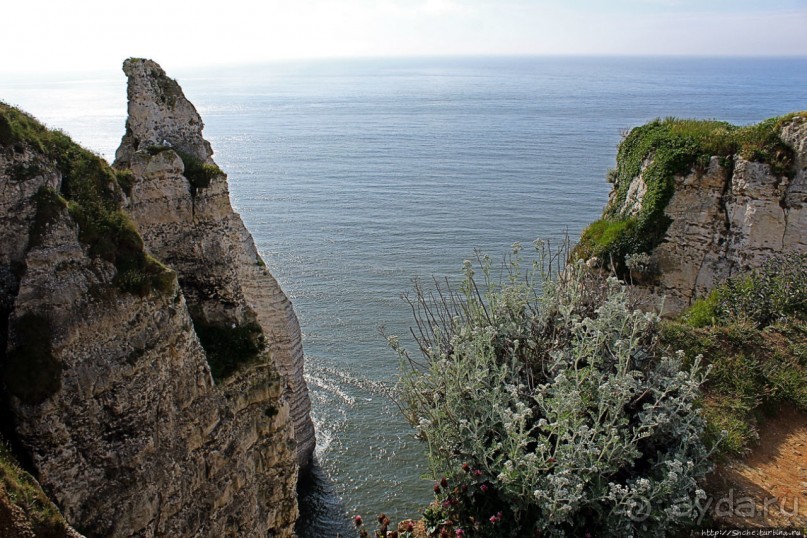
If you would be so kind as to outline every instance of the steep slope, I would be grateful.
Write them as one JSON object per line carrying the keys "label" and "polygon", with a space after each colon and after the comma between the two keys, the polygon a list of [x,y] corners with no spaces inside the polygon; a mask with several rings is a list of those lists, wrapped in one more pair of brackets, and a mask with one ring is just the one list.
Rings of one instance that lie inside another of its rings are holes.
{"label": "steep slope", "polygon": [[27,538],[45,537],[52,538],[83,538],[67,524],[61,514],[42,490],[37,481],[21,468],[6,445],[5,440],[0,436],[0,537]]}
{"label": "steep slope", "polygon": [[297,445],[298,462],[303,468],[311,461],[315,442],[308,391],[303,375],[303,355],[299,323],[289,300],[264,265],[239,215],[231,208],[226,175],[213,163],[211,146],[202,136],[203,122],[193,105],[186,99],[179,85],[152,60],[130,59],[123,64],[128,80],[129,113],[125,135],[117,152],[114,166],[119,169],[131,169],[133,176],[127,207],[149,251],[176,270],[195,326],[209,357],[222,355],[222,364],[214,365],[214,377],[223,378],[233,369],[233,349],[244,350],[235,360],[250,361],[250,345],[239,345],[246,339],[262,338],[281,375],[284,396],[290,402]]}
{"label": "steep slope", "polygon": [[660,297],[665,297],[665,314],[676,314],[729,276],[761,265],[772,253],[791,251],[807,252],[807,117],[807,113],[798,113],[746,127],[738,127],[722,122],[666,119],[655,121],[633,130],[620,145],[617,167],[609,176],[614,186],[602,219],[590,225],[583,234],[577,253],[594,265],[606,266],[638,285],[637,289],[647,305],[657,304]]}
{"label": "steep slope", "polygon": [[295,491],[297,472],[293,426],[276,366],[267,350],[257,349],[249,364],[235,368],[216,384],[175,273],[147,254],[141,239],[122,207],[132,174],[115,172],[102,160],[79,147],[62,133],[49,131],[19,110],[0,104],[0,318],[3,427],[46,492],[73,526],[88,536],[292,536],[297,510]]}

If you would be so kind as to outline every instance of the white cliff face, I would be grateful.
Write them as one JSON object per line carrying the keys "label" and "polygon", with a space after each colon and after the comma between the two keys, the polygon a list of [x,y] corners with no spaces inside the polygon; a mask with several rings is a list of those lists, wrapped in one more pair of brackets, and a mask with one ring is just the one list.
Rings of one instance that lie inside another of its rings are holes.
{"label": "white cliff face", "polygon": [[195,108],[185,97],[180,87],[174,80],[169,78],[158,64],[150,60],[130,59],[124,63],[123,69],[128,78],[128,114],[126,131],[116,155],[118,161],[138,150],[156,146],[168,145],[190,154],[203,161],[207,161],[214,154],[209,144],[201,135],[204,125]]}
{"label": "white cliff face", "polygon": [[170,294],[153,293],[144,298],[118,291],[112,283],[116,271],[111,264],[87,257],[75,225],[66,213],[53,222],[43,243],[29,251],[10,323],[10,348],[22,347],[21,328],[34,315],[46,320],[52,359],[59,369],[59,389],[40,402],[14,398],[18,437],[28,446],[41,481],[71,523],[95,536],[222,536],[229,534],[291,536],[297,510],[293,492],[297,476],[287,407],[281,401],[277,377],[271,365],[259,364],[240,372],[222,386],[214,387],[205,355],[193,331],[183,297],[177,288]]}
{"label": "white cliff face", "polygon": [[[674,314],[683,310],[696,298],[704,295],[716,285],[732,275],[760,266],[772,254],[790,251],[807,253],[807,119],[798,115],[782,127],[780,137],[795,151],[795,172],[792,178],[776,175],[767,164],[749,161],[735,155],[731,168],[722,167],[717,157],[713,157],[707,170],[675,178],[675,191],[664,212],[672,220],[663,242],[650,254],[660,270],[656,285],[640,287],[639,293],[648,307],[664,296],[664,313]],[[633,210],[634,196],[626,210]]]}
{"label": "white cliff face", "polygon": [[280,375],[284,398],[289,402],[294,422],[298,464],[307,466],[312,458],[315,441],[307,387],[303,375],[303,355],[299,323],[290,302],[276,281],[266,269],[240,217],[231,207],[226,176],[215,167],[206,186],[194,187],[180,155],[183,151],[214,167],[209,144],[202,136],[202,121],[192,104],[188,102],[178,85],[153,62],[146,60],[127,60],[123,66],[129,80],[129,116],[126,133],[117,152],[116,167],[131,168],[135,178],[126,208],[135,222],[148,250],[175,270],[195,322],[223,326],[240,326],[256,322],[262,329],[268,351]]}
{"label": "white cliff face", "polygon": [[[293,537],[297,513],[298,448],[289,398],[292,391],[277,356],[300,353],[299,330],[290,304],[272,278],[263,273],[249,235],[229,206],[225,177],[218,178],[195,199],[189,196],[182,160],[172,150],[136,159],[138,172],[129,209],[156,246],[169,252],[177,237],[190,249],[178,256],[176,273],[208,286],[183,286],[167,272],[169,287],[140,294],[122,290],[115,265],[92,253],[73,214],[56,194],[63,191],[65,179],[56,162],[29,143],[7,144],[0,140],[0,281],[2,287],[0,371],[3,375],[2,404],[12,411],[14,437],[26,451],[43,488],[71,524],[89,536]],[[211,320],[267,322],[264,331],[271,344],[250,361],[216,382],[194,327],[193,308]],[[44,220],[38,195],[47,186],[58,203],[51,204]],[[260,288],[262,281],[274,286],[267,290]]]}
{"label": "white cliff face", "polygon": [[796,173],[785,189],[783,200],[784,211],[786,218],[786,223],[782,241],[784,249],[803,252],[807,251],[807,117],[798,117],[783,128],[780,134],[781,138],[795,150],[795,163]]}

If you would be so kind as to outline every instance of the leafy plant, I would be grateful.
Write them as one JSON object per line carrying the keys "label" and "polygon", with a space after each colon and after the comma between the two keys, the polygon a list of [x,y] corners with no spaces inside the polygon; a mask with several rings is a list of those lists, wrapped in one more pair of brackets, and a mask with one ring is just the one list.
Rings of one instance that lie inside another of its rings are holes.
{"label": "leafy plant", "polygon": [[208,187],[213,179],[225,174],[217,165],[207,163],[191,154],[169,146],[151,146],[146,150],[150,155],[155,155],[165,151],[173,151],[179,156],[183,163],[184,169],[183,174],[189,183],[191,195],[195,197],[197,191]]}
{"label": "leafy plant", "polygon": [[226,378],[234,372],[239,366],[257,358],[265,346],[263,333],[259,325],[255,322],[236,325],[228,322],[218,323],[211,323],[194,318],[194,327],[201,344],[205,350],[213,378],[219,380]]}
{"label": "leafy plant", "polygon": [[415,315],[414,333],[422,359],[411,356],[394,336],[389,339],[402,358],[404,370],[399,389],[404,414],[426,445],[434,477],[445,477],[435,487],[437,506],[444,521],[438,525],[475,536],[563,536],[597,530],[600,534],[617,536],[662,533],[694,521],[697,500],[704,495],[696,483],[708,470],[708,451],[701,439],[705,424],[696,407],[705,373],[697,358],[685,369],[683,355],[661,356],[655,346],[658,318],[630,308],[623,285],[614,279],[604,280],[577,262],[557,274],[543,270],[564,257],[562,253],[551,254],[539,243],[539,257],[525,273],[518,244],[503,267],[503,279],[495,280],[490,258],[479,256],[480,285],[473,265],[466,261],[464,281],[457,292],[443,287],[428,294],[419,287],[409,301]]}
{"label": "leafy plant", "polygon": [[48,187],[42,187],[35,195],[33,199],[36,205],[36,213],[29,234],[29,246],[33,247],[41,244],[48,226],[53,223],[56,219],[67,207],[67,202],[55,191]]}
{"label": "leafy plant", "polygon": [[191,188],[191,194],[195,197],[197,190],[209,187],[213,178],[224,175],[222,171],[217,165],[206,163],[192,155],[176,150],[182,160],[184,165],[184,175],[189,181]]}

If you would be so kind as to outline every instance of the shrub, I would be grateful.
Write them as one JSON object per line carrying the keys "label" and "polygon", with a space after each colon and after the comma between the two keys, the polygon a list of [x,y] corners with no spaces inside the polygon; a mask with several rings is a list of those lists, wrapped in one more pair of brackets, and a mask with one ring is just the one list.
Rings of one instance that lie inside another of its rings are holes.
{"label": "shrub", "polygon": [[265,346],[262,328],[254,322],[237,325],[229,322],[213,323],[194,318],[194,327],[201,344],[205,350],[213,378],[218,381],[229,376],[241,366],[257,358]]}
{"label": "shrub", "polygon": [[131,169],[121,169],[119,170],[114,170],[115,175],[118,183],[123,191],[127,196],[131,196],[132,192],[132,188],[134,184],[135,178],[133,173]]}
{"label": "shrub", "polygon": [[685,349],[690,355],[701,354],[708,358],[712,373],[705,387],[704,414],[707,420],[707,442],[712,443],[719,438],[725,438],[718,448],[719,456],[741,456],[758,437],[759,423],[785,403],[807,412],[807,255],[790,253],[772,257],[760,268],[732,278],[692,305],[678,320],[665,323],[661,331],[661,343],[671,349]]}
{"label": "shrub", "polygon": [[666,322],[661,327],[661,344],[671,349],[684,349],[689,354],[700,353],[707,357],[711,373],[704,389],[703,413],[707,421],[707,443],[712,446],[720,437],[725,439],[717,447],[717,456],[741,456],[758,437],[759,423],[785,403],[807,412],[807,325],[803,322],[774,326],[761,330],[751,325],[738,323],[694,328],[686,323]]}
{"label": "shrub", "polygon": [[189,181],[191,195],[195,197],[197,191],[208,187],[213,179],[225,174],[216,164],[209,164],[189,153],[169,146],[150,146],[145,150],[151,155],[156,155],[164,151],[173,151],[179,156],[183,163],[184,169],[183,175]]}
{"label": "shrub", "polygon": [[760,267],[729,279],[712,291],[706,297],[696,300],[688,310],[682,314],[682,321],[694,327],[703,327],[709,325],[728,325],[732,323],[746,323],[760,329],[779,323],[798,320],[807,321],[807,254],[797,253],[787,253],[772,256]]}
{"label": "shrub", "polygon": [[48,226],[53,223],[58,216],[67,208],[67,202],[55,191],[48,187],[43,187],[38,190],[33,199],[36,206],[36,213],[29,234],[29,246],[33,247],[41,244]]}
{"label": "shrub", "polygon": [[223,175],[222,170],[216,165],[206,163],[192,155],[182,151],[176,150],[183,162],[184,166],[184,175],[189,181],[192,196],[195,196],[197,191],[209,187],[213,178]]}
{"label": "shrub", "polygon": [[579,263],[552,278],[551,272],[541,272],[547,261],[546,253],[523,275],[518,246],[505,265],[504,281],[494,282],[489,258],[479,257],[484,284],[479,288],[472,264],[466,262],[464,282],[457,293],[443,287],[430,294],[419,288],[409,301],[415,313],[417,342],[424,360],[413,359],[393,336],[389,342],[402,356],[405,370],[399,389],[404,414],[426,445],[433,475],[442,479],[435,487],[436,502],[423,517],[442,528],[460,529],[469,536],[581,535],[588,531],[617,536],[661,533],[694,521],[697,499],[705,494],[696,485],[708,468],[708,452],[701,438],[705,425],[696,407],[704,372],[698,359],[682,370],[683,356],[659,357],[654,346],[658,318],[630,308],[623,285],[614,279],[604,281]]}
{"label": "shrub", "polygon": [[717,290],[714,290],[705,297],[697,301],[681,315],[681,321],[692,327],[699,328],[709,326],[715,324],[719,315],[720,296]]}
{"label": "shrub", "polygon": [[718,291],[719,303],[716,309],[721,320],[729,320],[746,321],[753,324],[758,328],[763,328],[776,323],[795,319],[807,320],[807,254],[788,253],[771,257],[762,267],[737,278],[729,279]]}

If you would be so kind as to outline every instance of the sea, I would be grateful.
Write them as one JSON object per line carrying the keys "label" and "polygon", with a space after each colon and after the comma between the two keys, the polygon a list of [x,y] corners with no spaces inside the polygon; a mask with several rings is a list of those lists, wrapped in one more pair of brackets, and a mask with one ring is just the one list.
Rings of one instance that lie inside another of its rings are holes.
{"label": "sea", "polygon": [[[807,107],[807,58],[490,57],[287,61],[257,65],[168,70],[200,112],[218,164],[228,173],[233,205],[242,216],[270,270],[293,301],[304,334],[305,368],[317,437],[316,466],[300,485],[301,520],[298,530],[302,538],[352,536],[350,516],[360,514],[370,521],[381,511],[396,519],[414,517],[433,498],[425,447],[413,435],[395,401],[400,362],[380,332],[406,337],[414,319],[402,297],[418,278],[428,286],[432,279],[458,278],[464,261],[481,251],[498,260],[516,243],[574,238],[601,213],[609,191],[605,173],[614,166],[617,146],[629,129],[659,117],[718,119],[744,125]],[[124,130],[126,107],[125,76],[115,65],[106,72],[0,77],[0,100],[19,106],[111,161]]]}

